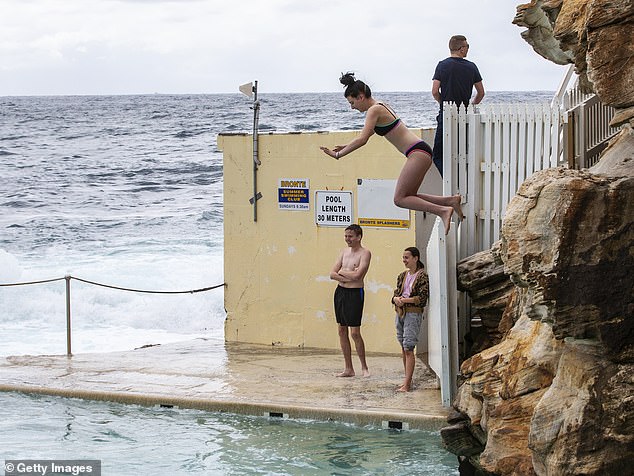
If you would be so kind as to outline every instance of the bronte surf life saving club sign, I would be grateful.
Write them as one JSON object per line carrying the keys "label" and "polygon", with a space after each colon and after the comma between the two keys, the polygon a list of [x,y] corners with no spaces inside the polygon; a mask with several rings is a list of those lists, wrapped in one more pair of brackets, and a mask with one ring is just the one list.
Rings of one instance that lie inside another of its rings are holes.
{"label": "bronte surf life saving club sign", "polygon": [[287,178],[283,179],[279,179],[278,188],[278,207],[282,210],[309,210],[309,179],[298,179]]}
{"label": "bronte surf life saving club sign", "polygon": [[353,223],[352,204],[352,191],[316,191],[315,206],[315,222],[317,226],[347,227]]}

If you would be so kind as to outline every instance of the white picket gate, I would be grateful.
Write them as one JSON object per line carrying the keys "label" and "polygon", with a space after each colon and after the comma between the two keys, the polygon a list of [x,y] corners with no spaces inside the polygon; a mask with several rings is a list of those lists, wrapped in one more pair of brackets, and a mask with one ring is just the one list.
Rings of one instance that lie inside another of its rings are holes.
{"label": "white picket gate", "polygon": [[440,383],[442,404],[447,407],[451,405],[457,389],[456,377],[459,369],[459,331],[456,302],[457,297],[455,268],[456,260],[455,226],[452,224],[450,232],[445,236],[443,223],[438,217],[435,222],[427,248],[427,268],[429,275],[430,292],[428,305],[427,334],[428,362],[429,366],[437,375]]}
{"label": "white picket gate", "polygon": [[459,193],[463,196],[463,209],[466,219],[459,229],[458,260],[489,247],[499,239],[502,221],[507,206],[523,181],[534,172],[559,165],[561,160],[561,113],[557,104],[496,104],[466,108],[447,103],[444,107],[443,144],[444,165],[443,190],[444,195]]}
{"label": "white picket gate", "polygon": [[607,141],[619,131],[620,127],[611,127],[610,122],[615,113],[615,109],[600,102],[599,98],[593,94],[584,94],[573,88],[564,95],[564,107],[567,112],[567,116],[564,125],[564,134],[570,138],[565,143],[565,150],[564,154],[568,167],[578,169],[590,167],[598,162],[600,154],[607,145]]}

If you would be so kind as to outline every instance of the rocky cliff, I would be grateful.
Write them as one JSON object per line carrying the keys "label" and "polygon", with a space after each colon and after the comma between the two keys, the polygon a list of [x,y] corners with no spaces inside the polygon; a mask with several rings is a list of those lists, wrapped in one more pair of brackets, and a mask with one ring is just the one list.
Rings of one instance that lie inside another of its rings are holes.
{"label": "rocky cliff", "polygon": [[[471,341],[468,356],[481,351],[498,343],[513,325],[512,318],[513,305],[516,301],[515,287],[504,270],[504,264],[500,255],[501,247],[501,242],[497,242],[491,249],[480,252],[464,259],[457,264],[458,290],[468,293],[471,300],[471,331],[468,337]],[[479,322],[479,326],[474,325]]]}
{"label": "rocky cliff", "polygon": [[[461,383],[454,405],[456,411],[442,434],[447,448],[473,463],[481,474],[514,475],[613,475],[632,474],[631,463],[634,453],[634,130],[634,44],[633,40],[634,0],[537,0],[519,7],[514,22],[529,28],[523,35],[542,56],[559,63],[572,62],[587,84],[606,103],[618,108],[613,123],[623,124],[622,130],[604,151],[600,162],[589,170],[551,169],[536,173],[525,182],[507,208],[499,247],[460,264],[458,282],[476,298],[474,308],[489,318],[488,342],[494,344],[466,360],[461,367]],[[477,274],[489,278],[487,285],[478,284]]]}
{"label": "rocky cliff", "polygon": [[521,35],[534,49],[540,55],[558,64],[574,63],[576,71],[587,90],[595,92],[604,103],[614,106],[618,111],[612,124],[616,125],[626,123],[634,117],[634,23],[634,0],[533,0],[530,2],[519,6],[513,23],[527,28]]}

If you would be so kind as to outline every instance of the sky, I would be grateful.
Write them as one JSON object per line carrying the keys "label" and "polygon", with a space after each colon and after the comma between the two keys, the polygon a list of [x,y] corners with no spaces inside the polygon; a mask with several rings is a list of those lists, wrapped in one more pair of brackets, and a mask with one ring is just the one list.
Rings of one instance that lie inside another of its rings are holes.
{"label": "sky", "polygon": [[522,0],[459,0],[445,1],[408,0],[0,0],[0,96],[35,95],[139,94],[165,93],[169,94],[236,93],[240,84],[257,80],[259,93],[310,92],[340,92],[338,79],[341,72],[352,71],[376,91],[423,91],[431,89],[431,80],[437,62],[449,55],[448,40],[452,34],[465,34],[471,46],[468,59],[478,64],[486,90],[497,91],[556,90],[567,68],[542,59],[520,36],[523,29],[511,23]]}

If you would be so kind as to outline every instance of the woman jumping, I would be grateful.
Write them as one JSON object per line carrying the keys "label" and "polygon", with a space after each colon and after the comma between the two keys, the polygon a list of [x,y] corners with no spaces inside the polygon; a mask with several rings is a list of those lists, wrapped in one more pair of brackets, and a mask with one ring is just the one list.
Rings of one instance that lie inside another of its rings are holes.
{"label": "woman jumping", "polygon": [[464,218],[461,209],[461,195],[454,195],[449,197],[417,193],[419,188],[432,162],[432,150],[430,146],[411,132],[388,105],[372,98],[370,88],[362,81],[356,80],[352,72],[341,75],[340,82],[346,87],[344,95],[353,109],[366,113],[366,120],[360,135],[344,146],[336,146],[333,151],[326,147],[319,147],[323,152],[337,160],[342,157],[365,145],[373,133],[383,136],[401,152],[406,156],[407,160],[399,175],[394,196],[394,204],[399,207],[413,210],[433,213],[441,218],[445,227],[445,235],[449,231],[451,219],[454,211],[460,220]]}

